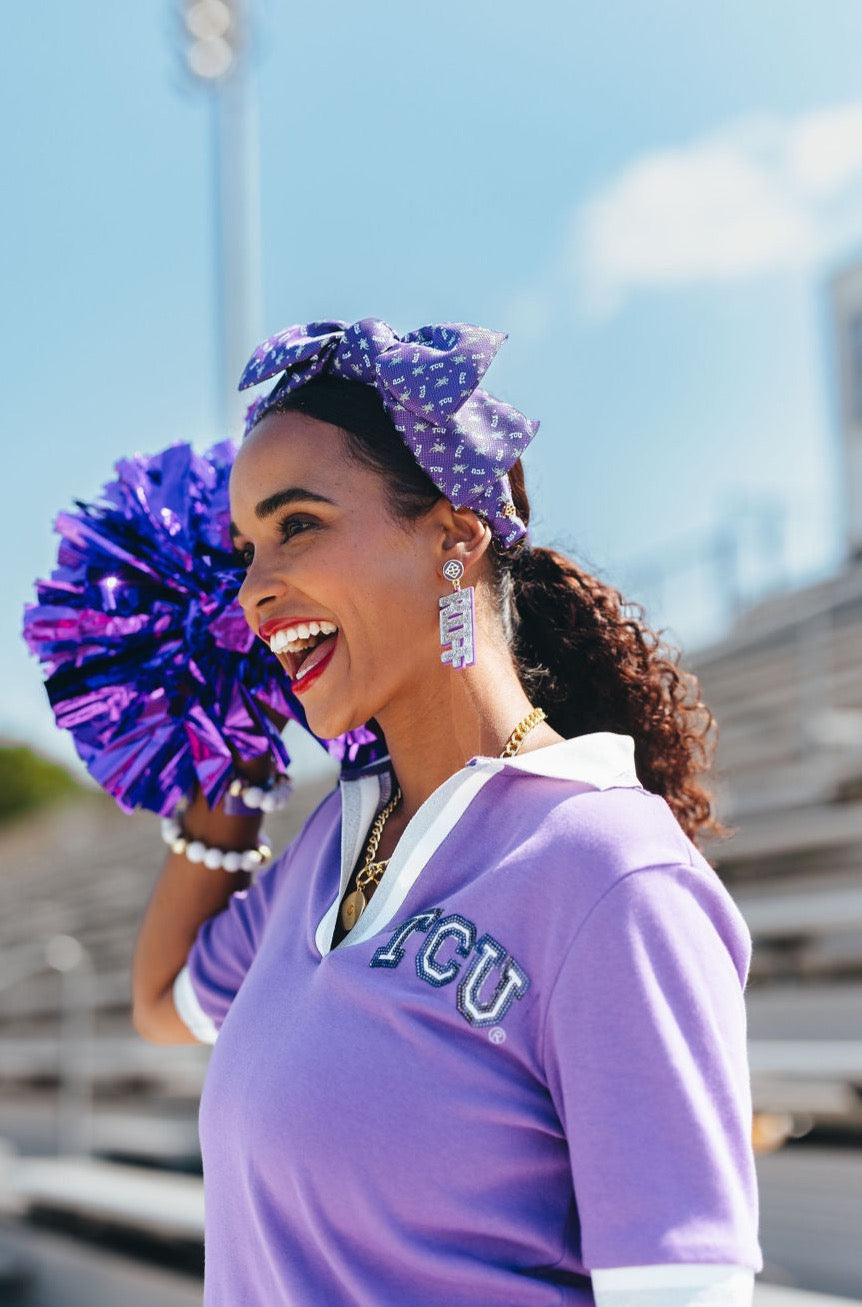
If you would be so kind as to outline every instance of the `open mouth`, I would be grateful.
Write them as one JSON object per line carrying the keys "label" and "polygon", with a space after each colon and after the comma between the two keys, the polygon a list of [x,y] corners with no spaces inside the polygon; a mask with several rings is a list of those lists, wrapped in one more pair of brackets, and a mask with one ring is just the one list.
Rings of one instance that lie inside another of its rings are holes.
{"label": "open mouth", "polygon": [[338,629],[334,623],[323,621],[313,621],[283,628],[273,633],[269,642],[271,651],[282,658],[287,665],[291,681],[300,682],[316,667],[320,666],[333,651],[338,635]]}

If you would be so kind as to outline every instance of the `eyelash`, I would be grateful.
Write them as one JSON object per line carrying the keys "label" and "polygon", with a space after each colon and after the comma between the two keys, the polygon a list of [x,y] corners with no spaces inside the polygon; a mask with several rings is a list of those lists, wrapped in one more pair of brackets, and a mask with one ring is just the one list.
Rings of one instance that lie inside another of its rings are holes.
{"label": "eyelash", "polygon": [[[278,530],[283,543],[287,543],[293,538],[294,534],[300,534],[306,529],[314,527],[315,523],[307,519],[287,515],[278,522]],[[246,546],[235,550],[237,565],[248,570],[253,560],[253,546]],[[297,527],[302,529],[295,532],[290,531],[290,527]]]}
{"label": "eyelash", "polygon": [[288,515],[278,521],[279,534],[285,543],[294,537],[289,531],[289,527],[296,526],[306,529],[315,526],[314,522],[307,519]]}

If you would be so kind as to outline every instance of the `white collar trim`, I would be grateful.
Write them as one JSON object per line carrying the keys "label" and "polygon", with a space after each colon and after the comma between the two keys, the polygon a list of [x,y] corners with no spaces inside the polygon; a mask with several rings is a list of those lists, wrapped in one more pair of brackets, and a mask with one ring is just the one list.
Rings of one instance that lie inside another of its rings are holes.
{"label": "white collar trim", "polygon": [[639,787],[640,783],[635,769],[634,754],[634,741],[633,736],[608,732],[598,732],[572,738],[508,759],[498,759],[482,756],[472,759],[468,765],[497,764],[495,770],[510,768],[529,773],[584,784],[599,790],[615,787]]}
{"label": "white collar trim", "polygon": [[[471,758],[466,765],[470,767],[479,766],[496,771],[509,768],[532,774],[579,783],[600,790],[615,787],[640,787],[641,783],[636,773],[634,755],[634,738],[629,735],[611,732],[594,732],[565,740],[509,759],[480,755]],[[387,755],[357,772],[341,778],[342,785],[385,770],[391,761]]]}

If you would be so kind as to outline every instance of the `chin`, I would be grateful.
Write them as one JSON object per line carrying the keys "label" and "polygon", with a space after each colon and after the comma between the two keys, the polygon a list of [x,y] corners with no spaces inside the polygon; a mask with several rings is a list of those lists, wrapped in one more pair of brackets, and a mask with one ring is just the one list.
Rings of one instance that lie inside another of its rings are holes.
{"label": "chin", "polygon": [[349,713],[330,704],[324,703],[316,704],[304,701],[299,696],[304,708],[307,722],[310,729],[319,739],[333,739],[347,732],[366,725],[367,717]]}

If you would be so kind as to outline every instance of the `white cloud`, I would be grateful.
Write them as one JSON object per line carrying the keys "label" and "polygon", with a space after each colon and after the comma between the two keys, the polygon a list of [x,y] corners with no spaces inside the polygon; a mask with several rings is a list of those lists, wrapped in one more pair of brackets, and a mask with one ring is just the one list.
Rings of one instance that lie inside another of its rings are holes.
{"label": "white cloud", "polygon": [[862,104],[851,105],[806,116],[792,124],[787,134],[787,165],[789,174],[804,192],[815,198],[830,196],[858,178],[862,172]]}
{"label": "white cloud", "polygon": [[[862,103],[783,120],[758,114],[742,119],[723,130],[681,148],[658,151],[637,159],[576,210],[568,258],[581,304],[602,315],[614,311],[631,291],[644,287],[669,288],[693,283],[744,278],[777,269],[807,265],[832,247],[831,212],[854,184],[862,181]],[[860,204],[857,230],[862,234],[862,208]]]}

